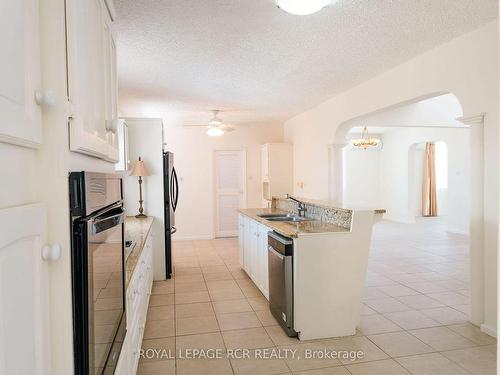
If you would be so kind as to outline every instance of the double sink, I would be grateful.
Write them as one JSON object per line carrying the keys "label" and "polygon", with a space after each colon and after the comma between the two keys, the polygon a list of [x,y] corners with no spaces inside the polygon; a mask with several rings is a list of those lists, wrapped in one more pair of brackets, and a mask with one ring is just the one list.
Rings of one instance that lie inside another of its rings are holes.
{"label": "double sink", "polygon": [[305,217],[301,217],[297,215],[291,214],[260,214],[256,216],[258,216],[269,221],[286,222],[301,222],[314,220]]}

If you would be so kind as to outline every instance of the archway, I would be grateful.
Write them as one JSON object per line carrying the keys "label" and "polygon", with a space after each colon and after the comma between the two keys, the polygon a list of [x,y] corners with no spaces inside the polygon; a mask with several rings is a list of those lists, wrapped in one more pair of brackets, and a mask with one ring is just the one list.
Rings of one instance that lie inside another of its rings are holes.
{"label": "archway", "polygon": [[[400,103],[344,121],[336,129],[333,143],[329,148],[329,200],[333,204],[342,206],[343,200],[343,150],[348,144],[347,135],[350,129],[361,124],[369,117],[374,115],[381,116],[390,112],[397,111],[404,112],[411,111],[411,107],[426,100],[446,96],[451,101],[455,101],[457,110],[454,116],[455,121],[453,126],[470,128],[470,173],[469,177],[470,193],[470,212],[469,216],[470,246],[469,254],[470,258],[470,320],[473,324],[481,325],[481,329],[490,334],[496,334],[483,325],[485,304],[484,297],[484,280],[483,229],[483,160],[484,144],[483,135],[484,113],[468,117],[463,117],[462,105],[455,95],[445,92],[437,92]],[[409,124],[396,124],[386,123],[385,126],[409,126]]]}

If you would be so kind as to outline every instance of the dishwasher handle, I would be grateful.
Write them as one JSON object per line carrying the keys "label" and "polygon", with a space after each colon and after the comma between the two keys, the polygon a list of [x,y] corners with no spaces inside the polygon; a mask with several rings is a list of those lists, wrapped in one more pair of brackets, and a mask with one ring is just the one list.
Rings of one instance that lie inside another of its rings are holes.
{"label": "dishwasher handle", "polygon": [[281,260],[285,259],[284,258],[284,255],[281,254],[275,250],[272,246],[268,246],[268,251]]}

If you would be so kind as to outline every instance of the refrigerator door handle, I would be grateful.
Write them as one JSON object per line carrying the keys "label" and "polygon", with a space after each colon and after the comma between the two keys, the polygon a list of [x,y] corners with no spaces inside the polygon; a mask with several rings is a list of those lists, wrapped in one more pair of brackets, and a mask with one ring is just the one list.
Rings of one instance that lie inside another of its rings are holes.
{"label": "refrigerator door handle", "polygon": [[170,177],[170,188],[169,186],[170,192],[170,203],[172,207],[173,211],[175,211],[175,193],[174,178],[174,174],[172,170],[172,173]]}
{"label": "refrigerator door handle", "polygon": [[172,177],[171,181],[172,185],[172,190],[171,188],[172,193],[171,198],[172,196],[172,205],[175,212],[177,206],[178,200],[178,195],[179,191],[178,180],[175,168],[173,168],[172,171]]}

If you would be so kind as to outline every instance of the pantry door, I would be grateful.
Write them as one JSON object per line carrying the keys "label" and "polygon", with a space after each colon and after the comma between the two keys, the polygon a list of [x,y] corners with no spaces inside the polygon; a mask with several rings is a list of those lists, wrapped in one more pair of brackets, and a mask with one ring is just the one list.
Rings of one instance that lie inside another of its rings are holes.
{"label": "pantry door", "polygon": [[216,150],[214,156],[215,196],[215,237],[233,237],[238,235],[239,224],[237,209],[246,207],[246,152],[243,150]]}
{"label": "pantry door", "polygon": [[0,60],[0,152],[3,164],[0,169],[0,375],[52,375],[49,316],[48,264],[45,260],[50,249],[45,247],[47,236],[46,207],[39,203],[32,204],[37,200],[37,187],[26,189],[27,185],[35,186],[39,181],[27,161],[31,163],[38,157],[36,149],[42,148],[42,115],[40,106],[44,101],[45,94],[40,86],[39,25],[39,0],[0,0],[0,49],[2,53]]}

